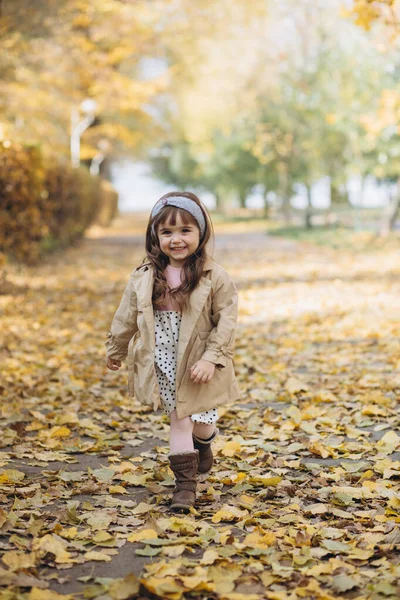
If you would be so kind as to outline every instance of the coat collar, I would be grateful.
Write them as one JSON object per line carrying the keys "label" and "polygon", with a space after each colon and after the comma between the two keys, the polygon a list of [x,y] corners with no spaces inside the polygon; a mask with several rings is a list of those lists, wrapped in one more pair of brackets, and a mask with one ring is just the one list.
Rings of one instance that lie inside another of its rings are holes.
{"label": "coat collar", "polygon": [[[183,313],[181,323],[178,350],[178,364],[183,356],[195,325],[202,311],[211,289],[212,283],[210,278],[203,276],[194,291],[190,295],[188,308]],[[148,267],[134,272],[134,276],[136,283],[137,310],[143,312],[150,331],[154,331],[154,318],[152,302],[152,296],[154,277],[154,272],[152,267]],[[207,258],[204,268],[204,272],[208,272],[214,268],[215,264],[211,258]],[[151,336],[151,343],[154,343],[154,336]]]}
{"label": "coat collar", "polygon": [[[212,284],[211,279],[204,277],[202,277],[198,285],[190,295],[188,307],[182,314],[182,319],[180,327],[177,361],[178,367],[184,354],[195,326],[203,309],[210,292]],[[176,377],[180,376],[179,372]]]}
{"label": "coat collar", "polygon": [[[138,305],[138,309],[142,310],[147,307],[152,305],[152,296],[154,277],[154,272],[152,266],[148,266],[135,271],[133,275],[137,283],[136,290]],[[207,257],[204,267],[204,272],[208,272],[214,269],[215,265],[213,258]],[[204,281],[204,277],[202,277],[196,289],[191,295],[190,305],[192,303],[192,299],[196,301],[196,291],[200,289]]]}

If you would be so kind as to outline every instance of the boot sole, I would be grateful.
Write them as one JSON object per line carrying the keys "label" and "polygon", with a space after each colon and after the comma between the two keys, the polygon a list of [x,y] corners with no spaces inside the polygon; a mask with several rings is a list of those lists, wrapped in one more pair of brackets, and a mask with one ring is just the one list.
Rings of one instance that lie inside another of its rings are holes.
{"label": "boot sole", "polygon": [[188,506],[188,505],[179,504],[175,504],[170,506],[171,510],[176,511],[181,511],[190,512],[190,508],[192,508],[192,505]]}

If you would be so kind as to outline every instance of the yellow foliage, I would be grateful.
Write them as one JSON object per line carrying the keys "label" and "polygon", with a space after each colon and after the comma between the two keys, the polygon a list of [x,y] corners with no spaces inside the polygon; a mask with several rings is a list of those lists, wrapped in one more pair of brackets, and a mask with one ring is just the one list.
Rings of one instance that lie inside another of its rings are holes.
{"label": "yellow foliage", "polygon": [[3,142],[0,154],[0,184],[3,190],[0,199],[0,274],[7,254],[18,260],[33,264],[46,252],[58,247],[67,246],[82,236],[87,227],[98,217],[99,223],[106,226],[116,214],[118,197],[110,183],[106,183],[82,169],[73,169],[67,165],[45,159],[38,148]]}
{"label": "yellow foliage", "polygon": [[156,531],[151,529],[143,529],[138,532],[131,535],[127,538],[129,542],[138,542],[144,540],[148,540],[158,538],[158,535]]}
{"label": "yellow foliage", "polygon": [[14,469],[7,469],[3,471],[0,471],[0,484],[12,484],[20,482],[25,477],[25,473],[18,471]]}
{"label": "yellow foliage", "polygon": [[32,551],[36,553],[40,556],[44,556],[46,553],[50,553],[54,555],[56,563],[67,563],[72,562],[70,553],[66,549],[66,542],[60,537],[53,534],[47,534],[41,538],[35,539],[32,544]]}
{"label": "yellow foliage", "polygon": [[226,442],[221,452],[224,456],[231,457],[240,452],[241,448],[241,445],[239,441],[237,441],[233,440],[233,441]]}

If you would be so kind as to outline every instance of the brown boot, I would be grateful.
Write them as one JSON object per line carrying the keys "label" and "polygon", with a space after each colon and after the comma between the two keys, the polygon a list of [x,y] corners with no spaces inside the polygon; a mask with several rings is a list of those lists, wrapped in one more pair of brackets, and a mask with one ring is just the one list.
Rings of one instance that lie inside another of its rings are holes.
{"label": "brown boot", "polygon": [[211,437],[207,440],[202,439],[197,437],[193,434],[193,438],[194,448],[199,451],[199,462],[198,471],[200,474],[204,474],[208,473],[211,469],[213,465],[213,455],[211,447],[211,444],[219,433],[219,431],[217,427]]}
{"label": "brown boot", "polygon": [[198,469],[198,451],[194,450],[193,452],[189,451],[180,453],[174,453],[169,455],[170,467],[175,476],[175,487],[171,503],[171,510],[181,510],[188,512],[195,503],[196,495],[196,486],[197,482],[196,477]]}

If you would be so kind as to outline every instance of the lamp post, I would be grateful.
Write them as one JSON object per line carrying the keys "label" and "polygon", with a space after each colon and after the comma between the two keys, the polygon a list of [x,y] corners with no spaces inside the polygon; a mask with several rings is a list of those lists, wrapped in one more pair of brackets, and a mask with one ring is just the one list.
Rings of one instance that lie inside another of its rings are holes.
{"label": "lamp post", "polygon": [[89,170],[91,175],[98,175],[100,171],[100,166],[104,159],[105,159],[108,152],[110,148],[110,145],[108,141],[104,139],[101,139],[97,146],[98,151],[91,161],[90,168]]}
{"label": "lamp post", "polygon": [[[80,139],[83,132],[95,121],[95,113],[97,105],[95,101],[91,99],[85,99],[80,106],[80,110],[74,109],[71,112],[71,137],[70,141],[71,163],[74,168],[80,166]],[[80,117],[80,111],[84,115],[82,119]]]}

